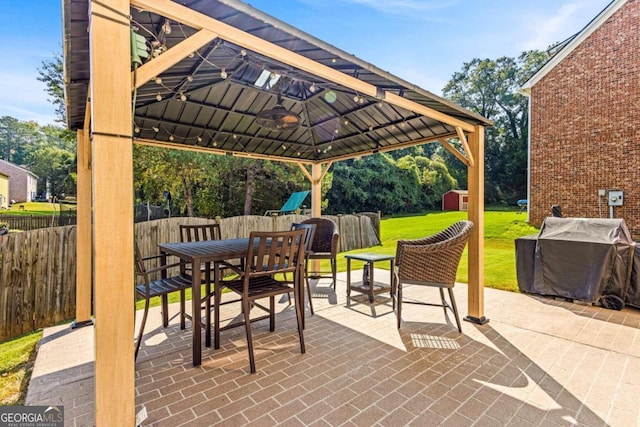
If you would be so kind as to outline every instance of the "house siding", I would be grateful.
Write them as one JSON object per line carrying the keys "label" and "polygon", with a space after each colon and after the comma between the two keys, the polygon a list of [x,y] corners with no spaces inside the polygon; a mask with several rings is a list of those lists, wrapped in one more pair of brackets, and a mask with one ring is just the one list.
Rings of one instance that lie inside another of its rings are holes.
{"label": "house siding", "polygon": [[37,183],[38,179],[36,175],[20,167],[6,161],[0,160],[0,173],[6,174],[10,177],[9,184],[9,199],[18,202],[29,202],[35,199],[37,192]]}
{"label": "house siding", "polygon": [[[550,213],[552,205],[561,205],[563,216],[580,217],[599,217],[598,189],[624,190],[625,204],[614,209],[614,217],[624,219],[636,237],[640,234],[640,108],[640,0],[629,0],[531,88],[530,175],[529,221],[538,227]],[[609,217],[609,209],[603,196],[602,201],[602,217]]]}
{"label": "house siding", "polygon": [[9,205],[9,178],[7,175],[0,173],[0,209],[7,209]]}

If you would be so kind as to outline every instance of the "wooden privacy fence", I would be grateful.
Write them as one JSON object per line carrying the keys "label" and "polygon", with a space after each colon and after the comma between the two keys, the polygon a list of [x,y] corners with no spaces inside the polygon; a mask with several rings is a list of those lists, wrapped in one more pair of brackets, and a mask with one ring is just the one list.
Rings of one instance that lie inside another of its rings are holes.
{"label": "wooden privacy fence", "polygon": [[[0,341],[71,319],[75,316],[76,280],[76,226],[66,226],[40,229],[0,236]],[[135,224],[135,235],[143,255],[155,254],[159,243],[180,241],[179,224],[220,223],[222,238],[248,237],[251,231],[288,230],[292,222],[300,222],[308,217],[300,215],[273,216],[244,216],[213,219],[181,217],[156,220]],[[340,216],[325,216],[337,223],[340,231],[339,252],[376,245],[380,243],[371,220],[367,215],[344,215]]]}
{"label": "wooden privacy fence", "polygon": [[3,236],[0,248],[0,340],[14,337],[73,318],[75,313],[76,265],[76,226],[46,228],[20,233],[12,233]]}
{"label": "wooden privacy fence", "polygon": [[25,231],[53,227],[72,225],[76,225],[76,216],[74,215],[37,216],[33,215],[15,215],[11,216],[7,215],[0,215],[0,224],[6,224],[10,230],[18,230]]}

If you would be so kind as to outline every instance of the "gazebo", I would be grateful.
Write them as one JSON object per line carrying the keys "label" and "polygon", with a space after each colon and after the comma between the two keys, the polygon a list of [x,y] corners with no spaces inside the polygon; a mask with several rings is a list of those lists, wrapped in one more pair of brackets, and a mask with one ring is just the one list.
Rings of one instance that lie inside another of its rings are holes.
{"label": "gazebo", "polygon": [[[312,216],[320,216],[320,183],[332,162],[437,141],[468,166],[469,218],[475,225],[469,248],[468,322],[484,323],[483,260],[484,127],[493,123],[236,0],[113,0],[108,2],[87,0],[63,0],[65,89],[68,127],[78,131],[78,197],[77,300],[76,326],[95,320],[95,395],[97,425],[132,425],[134,418],[134,312],[127,309],[133,303],[133,234],[132,146],[136,144],[297,163],[312,183]],[[448,140],[459,139],[459,149]]]}

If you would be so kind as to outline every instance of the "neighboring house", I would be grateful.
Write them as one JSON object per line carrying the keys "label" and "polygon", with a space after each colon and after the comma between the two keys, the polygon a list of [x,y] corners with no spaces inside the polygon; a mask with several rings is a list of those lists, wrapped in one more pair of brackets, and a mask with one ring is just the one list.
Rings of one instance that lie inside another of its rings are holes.
{"label": "neighboring house", "polygon": [[451,190],[443,195],[442,200],[442,211],[468,211],[468,190]]}
{"label": "neighboring house", "polygon": [[9,176],[0,172],[0,209],[8,209],[9,205]]}
{"label": "neighboring house", "polygon": [[[524,85],[523,90],[529,97],[529,180],[528,209],[530,222],[538,227],[546,216],[551,216],[551,205],[560,205],[564,216],[577,217],[608,217],[623,218],[635,236],[640,234],[640,0],[614,0],[580,32],[562,45],[552,58]],[[621,199],[613,190],[624,192]],[[615,206],[609,207],[609,198]]]}
{"label": "neighboring house", "polygon": [[8,176],[9,176],[9,199],[18,202],[29,202],[35,200],[37,191],[38,176],[34,174],[26,169],[3,160],[0,160],[0,172]]}

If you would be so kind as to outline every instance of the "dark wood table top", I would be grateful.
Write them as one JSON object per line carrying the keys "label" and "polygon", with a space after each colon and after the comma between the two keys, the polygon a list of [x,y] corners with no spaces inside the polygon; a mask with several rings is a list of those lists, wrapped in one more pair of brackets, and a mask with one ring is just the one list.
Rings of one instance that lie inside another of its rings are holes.
{"label": "dark wood table top", "polygon": [[158,245],[161,251],[167,254],[175,255],[184,260],[197,263],[225,261],[230,259],[244,257],[248,251],[249,238],[232,239],[212,240],[191,242],[162,243]]}

